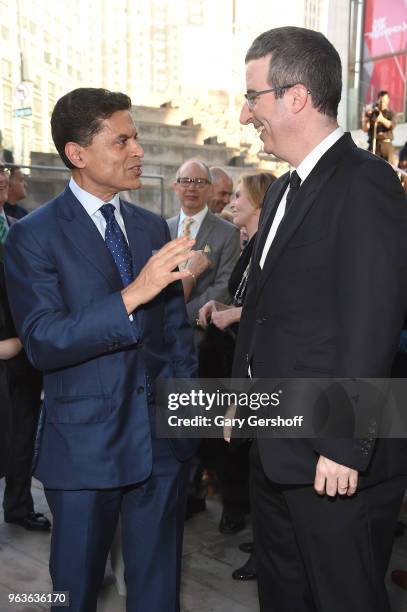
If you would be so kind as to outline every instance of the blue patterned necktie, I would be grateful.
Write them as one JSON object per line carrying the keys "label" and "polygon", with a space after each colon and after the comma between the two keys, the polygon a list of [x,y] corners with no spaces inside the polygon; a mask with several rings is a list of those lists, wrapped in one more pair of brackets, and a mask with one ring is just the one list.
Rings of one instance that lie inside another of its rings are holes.
{"label": "blue patterned necktie", "polygon": [[111,253],[120,274],[124,288],[133,281],[133,272],[131,252],[126,239],[115,217],[115,208],[113,204],[109,203],[103,205],[100,210],[106,220],[105,239],[105,243]]}

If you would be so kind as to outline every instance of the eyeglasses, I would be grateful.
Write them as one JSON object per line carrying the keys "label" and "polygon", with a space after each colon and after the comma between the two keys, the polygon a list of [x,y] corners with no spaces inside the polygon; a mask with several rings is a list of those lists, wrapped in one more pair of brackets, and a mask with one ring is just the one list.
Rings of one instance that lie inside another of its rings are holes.
{"label": "eyeglasses", "polygon": [[176,180],[181,186],[186,188],[186,187],[190,185],[194,185],[198,188],[201,189],[208,185],[212,183],[207,179],[203,178],[200,178],[178,177]]}
{"label": "eyeglasses", "polygon": [[4,167],[5,166],[0,166],[0,174],[5,174],[9,176],[11,173],[11,172],[10,168]]}
{"label": "eyeglasses", "polygon": [[286,84],[288,85],[268,89],[259,91],[252,91],[244,94],[246,101],[249,110],[253,110],[255,105],[256,98],[267,93],[278,92],[292,87],[296,84]]}

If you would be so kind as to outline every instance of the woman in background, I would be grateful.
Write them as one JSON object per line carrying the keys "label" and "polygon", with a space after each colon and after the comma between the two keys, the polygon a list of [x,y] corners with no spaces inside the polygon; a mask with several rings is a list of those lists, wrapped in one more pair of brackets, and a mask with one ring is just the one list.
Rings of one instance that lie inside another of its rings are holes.
{"label": "woman in background", "polygon": [[[248,241],[231,275],[229,282],[229,290],[232,303],[228,305],[211,300],[199,310],[199,322],[202,328],[206,329],[206,337],[200,348],[200,376],[208,378],[229,378],[231,374],[236,337],[245,296],[251,261],[263,200],[267,190],[276,179],[273,174],[265,172],[243,176],[239,183],[235,196],[230,205],[233,215],[233,221],[241,230],[245,228]],[[236,533],[245,527],[245,515],[250,511],[249,494],[249,442],[238,444],[233,451],[224,440],[219,440],[220,449],[215,460],[215,469],[220,483],[223,503],[223,509],[219,530],[225,534]],[[246,564],[233,572],[233,578],[240,580],[249,580],[257,578],[253,553]],[[240,550],[252,552],[251,543],[245,543]]]}

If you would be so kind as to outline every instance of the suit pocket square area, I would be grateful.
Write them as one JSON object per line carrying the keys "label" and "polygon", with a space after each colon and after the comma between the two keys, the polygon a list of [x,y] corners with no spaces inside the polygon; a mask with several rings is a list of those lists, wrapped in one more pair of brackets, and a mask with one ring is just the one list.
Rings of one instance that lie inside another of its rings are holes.
{"label": "suit pocket square area", "polygon": [[112,396],[104,395],[91,395],[89,396],[64,396],[52,398],[52,400],[47,400],[46,423],[74,424],[95,423],[103,422],[108,419],[112,412],[113,408]]}

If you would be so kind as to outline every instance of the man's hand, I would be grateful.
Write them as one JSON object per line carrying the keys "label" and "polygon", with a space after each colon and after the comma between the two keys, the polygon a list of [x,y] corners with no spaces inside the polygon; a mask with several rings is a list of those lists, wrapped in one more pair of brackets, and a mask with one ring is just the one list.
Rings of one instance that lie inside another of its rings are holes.
{"label": "man's hand", "polygon": [[188,239],[185,237],[181,237],[169,242],[150,258],[142,269],[139,274],[122,292],[123,301],[128,314],[134,311],[137,307],[150,301],[155,297],[167,286],[174,281],[189,277],[191,273],[187,269],[180,271],[174,271],[180,263],[187,261],[193,255],[191,248],[195,244],[195,240]]}
{"label": "man's hand", "polygon": [[380,112],[376,120],[377,123],[381,123],[382,125],[388,129],[390,129],[391,125],[392,125],[390,120],[386,119],[382,113],[383,112]]}
{"label": "man's hand", "polygon": [[354,495],[357,489],[358,479],[358,471],[339,464],[321,455],[319,458],[316,469],[316,474],[314,484],[315,491],[320,495],[326,494],[330,497],[335,497],[337,494],[350,496]]}
{"label": "man's hand", "polygon": [[211,266],[211,263],[205,252],[204,254],[203,250],[195,250],[191,252],[191,257],[188,262],[186,268],[193,274],[196,279]]}

